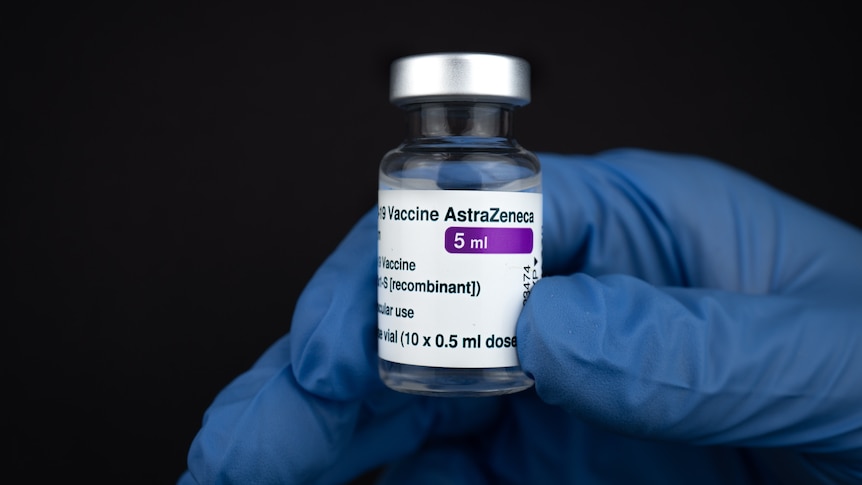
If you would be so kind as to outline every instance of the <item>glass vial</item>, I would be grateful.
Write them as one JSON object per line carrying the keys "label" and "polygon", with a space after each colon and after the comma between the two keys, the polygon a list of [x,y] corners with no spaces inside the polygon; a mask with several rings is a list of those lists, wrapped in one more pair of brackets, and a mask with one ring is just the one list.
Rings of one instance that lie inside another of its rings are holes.
{"label": "glass vial", "polygon": [[518,57],[481,53],[438,53],[410,56],[396,60],[391,67],[390,101],[404,110],[407,124],[406,139],[382,158],[379,171],[378,216],[378,345],[380,378],[391,388],[406,393],[437,396],[491,396],[517,392],[531,387],[534,381],[520,369],[517,354],[516,322],[534,283],[541,277],[541,235],[542,205],[540,165],[536,156],[519,145],[512,132],[514,110],[530,102],[530,64]]}

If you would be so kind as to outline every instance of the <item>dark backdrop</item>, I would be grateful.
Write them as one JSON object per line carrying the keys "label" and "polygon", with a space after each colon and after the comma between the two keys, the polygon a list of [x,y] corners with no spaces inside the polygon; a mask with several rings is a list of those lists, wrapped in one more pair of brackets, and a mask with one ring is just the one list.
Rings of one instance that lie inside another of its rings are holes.
{"label": "dark backdrop", "polygon": [[314,270],[376,198],[376,169],[381,156],[402,139],[402,117],[387,99],[389,62],[401,55],[444,50],[476,50],[521,55],[533,65],[533,103],[517,112],[516,138],[531,150],[587,153],[626,145],[715,157],[858,226],[862,226],[857,175],[859,129],[858,20],[844,4],[765,2],[698,7],[695,3],[599,2],[552,7],[538,2],[377,2],[283,2],[273,7],[244,3],[158,6],[154,4],[25,4],[3,14],[4,80],[3,181],[6,300],[3,322],[3,435],[8,444],[5,471],[23,471],[45,482],[60,477],[115,483],[172,483],[184,468],[185,455],[207,405],[224,385],[246,369],[269,344],[287,331],[295,300]]}

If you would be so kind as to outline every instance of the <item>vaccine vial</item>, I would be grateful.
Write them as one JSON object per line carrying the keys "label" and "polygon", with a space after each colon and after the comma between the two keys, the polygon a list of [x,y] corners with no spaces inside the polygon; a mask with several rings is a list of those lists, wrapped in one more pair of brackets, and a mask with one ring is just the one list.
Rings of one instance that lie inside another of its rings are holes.
{"label": "vaccine vial", "polygon": [[409,56],[395,60],[391,66],[390,100],[406,114],[407,135],[400,145],[386,153],[379,166],[377,291],[379,375],[388,387],[405,393],[436,396],[489,396],[513,393],[532,387],[533,381],[518,365],[516,322],[534,284],[541,278],[541,245],[542,213],[541,172],[538,158],[519,144],[513,136],[513,116],[516,109],[530,102],[530,66],[526,60],[513,56],[473,52],[446,52]]}

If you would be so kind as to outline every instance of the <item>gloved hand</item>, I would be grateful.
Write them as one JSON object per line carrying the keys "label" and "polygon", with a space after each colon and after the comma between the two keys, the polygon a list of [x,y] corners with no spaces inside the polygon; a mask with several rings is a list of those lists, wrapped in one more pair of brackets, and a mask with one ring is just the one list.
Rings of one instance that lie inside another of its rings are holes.
{"label": "gloved hand", "polygon": [[634,150],[615,150],[592,156],[541,155],[545,200],[543,238],[544,278],[536,284],[517,325],[518,349],[522,367],[536,379],[534,389],[503,397],[464,399],[411,396],[390,391],[381,384],[376,371],[376,222],[374,211],[364,216],[312,279],[297,304],[290,333],[273,345],[250,370],[225,387],[208,410],[189,454],[189,470],[179,483],[341,483],[386,463],[382,483],[797,483],[811,476],[825,482],[862,484],[862,232],[734,170],[707,159]]}

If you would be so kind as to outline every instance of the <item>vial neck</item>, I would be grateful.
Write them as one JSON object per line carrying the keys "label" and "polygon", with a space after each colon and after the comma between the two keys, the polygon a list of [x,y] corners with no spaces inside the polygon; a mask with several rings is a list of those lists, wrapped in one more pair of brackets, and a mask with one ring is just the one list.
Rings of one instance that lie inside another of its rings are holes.
{"label": "vial neck", "polygon": [[447,141],[462,143],[468,140],[472,143],[498,143],[513,142],[512,125],[513,106],[493,103],[448,103],[436,102],[416,104],[407,107],[408,142],[418,143]]}

